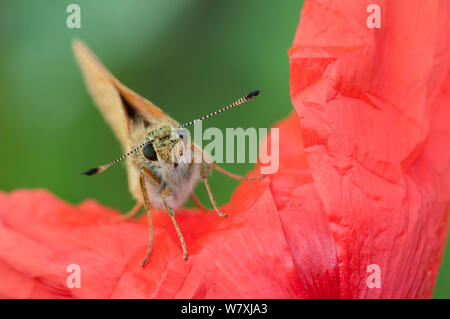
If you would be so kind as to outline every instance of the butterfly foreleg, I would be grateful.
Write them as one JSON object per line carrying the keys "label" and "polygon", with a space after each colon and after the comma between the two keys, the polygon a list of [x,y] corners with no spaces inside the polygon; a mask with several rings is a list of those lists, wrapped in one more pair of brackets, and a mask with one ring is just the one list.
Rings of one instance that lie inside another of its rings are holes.
{"label": "butterfly foreleg", "polygon": [[208,195],[213,206],[215,210],[219,215],[223,217],[227,217],[227,214],[222,213],[219,209],[217,205],[211,190],[207,178],[207,172],[205,167],[202,163],[201,168],[201,177],[203,182],[204,182]]}
{"label": "butterfly foreleg", "polygon": [[216,170],[221,173],[231,178],[238,180],[258,180],[262,179],[266,177],[266,175],[263,175],[255,177],[250,177],[237,175],[219,166],[213,162],[207,163],[209,162],[205,162],[208,167],[209,167]]}
{"label": "butterfly foreleg", "polygon": [[183,259],[187,259],[187,251],[183,236],[176,221],[174,212],[172,208],[169,204],[167,198],[172,192],[173,191],[169,188],[168,188],[161,193],[161,199],[165,207],[169,214],[170,218],[171,218],[178,235],[182,246],[183,252]]}

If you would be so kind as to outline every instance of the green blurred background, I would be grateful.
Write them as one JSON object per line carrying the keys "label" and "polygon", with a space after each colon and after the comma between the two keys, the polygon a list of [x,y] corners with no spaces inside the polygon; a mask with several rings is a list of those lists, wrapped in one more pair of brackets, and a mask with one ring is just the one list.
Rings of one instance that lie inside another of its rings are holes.
{"label": "green blurred background", "polygon": [[[0,2],[0,144],[2,148],[0,190],[9,191],[19,188],[45,188],[69,202],[78,203],[88,198],[94,198],[104,204],[126,212],[135,204],[128,191],[124,166],[120,165],[96,177],[81,176],[80,172],[113,159],[122,153],[120,146],[94,106],[85,86],[71,50],[71,41],[75,38],[83,39],[120,81],[162,108],[179,122],[186,122],[226,105],[252,89],[265,88],[263,95],[253,102],[232,112],[226,112],[203,123],[204,128],[212,126],[223,130],[227,127],[269,127],[292,111],[289,93],[289,69],[287,52],[293,40],[303,1],[295,0],[272,1],[250,0],[214,1],[208,0],[98,1],[10,1]],[[223,204],[228,201],[237,182],[219,174],[214,174],[210,182],[218,203]],[[450,259],[448,250],[438,278],[435,297],[450,297]],[[71,3],[77,3],[81,8],[81,29],[68,29],[66,8]],[[243,175],[252,168],[252,164],[222,164],[224,168]],[[204,203],[209,203],[204,187],[197,187],[196,193]]]}

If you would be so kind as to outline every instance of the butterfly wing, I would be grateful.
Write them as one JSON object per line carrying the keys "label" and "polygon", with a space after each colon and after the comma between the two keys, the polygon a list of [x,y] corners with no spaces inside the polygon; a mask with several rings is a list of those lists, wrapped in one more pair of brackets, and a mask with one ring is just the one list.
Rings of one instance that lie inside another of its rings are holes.
{"label": "butterfly wing", "polygon": [[124,151],[128,151],[130,147],[130,135],[133,130],[133,124],[140,122],[149,125],[154,126],[158,124],[170,125],[175,127],[179,124],[159,108],[149,101],[125,86],[113,76],[84,43],[77,39],[73,43],[73,49],[77,60],[82,70],[88,89],[104,118],[111,127],[116,136],[119,140]]}

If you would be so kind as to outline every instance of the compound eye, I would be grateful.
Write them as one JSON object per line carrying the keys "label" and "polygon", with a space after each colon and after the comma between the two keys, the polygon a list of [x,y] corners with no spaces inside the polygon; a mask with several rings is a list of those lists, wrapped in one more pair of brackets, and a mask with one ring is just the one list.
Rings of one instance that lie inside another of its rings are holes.
{"label": "compound eye", "polygon": [[147,143],[143,148],[143,153],[146,158],[151,161],[156,161],[157,159],[157,155],[153,146],[152,143]]}

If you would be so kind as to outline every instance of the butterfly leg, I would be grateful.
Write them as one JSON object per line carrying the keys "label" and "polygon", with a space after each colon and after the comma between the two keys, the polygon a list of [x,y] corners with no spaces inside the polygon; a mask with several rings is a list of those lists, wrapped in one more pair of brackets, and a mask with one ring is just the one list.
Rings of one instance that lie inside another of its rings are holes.
{"label": "butterfly leg", "polygon": [[119,219],[124,220],[130,219],[131,218],[137,214],[139,213],[143,206],[143,204],[138,202],[135,205],[130,211],[125,214],[119,216]]}
{"label": "butterfly leg", "polygon": [[170,205],[168,204],[167,197],[171,194],[172,190],[168,188],[162,192],[161,195],[161,199],[165,207],[169,214],[170,218],[171,218],[178,235],[182,246],[183,252],[183,259],[187,260],[187,251],[183,236],[176,221],[174,212]]}
{"label": "butterfly leg", "polygon": [[256,177],[250,177],[237,175],[233,173],[226,170],[212,162],[208,163],[205,164],[214,169],[231,178],[238,180],[259,180],[264,178],[268,175],[263,175]]}
{"label": "butterfly leg", "polygon": [[153,227],[151,215],[151,210],[152,208],[149,199],[148,200],[148,195],[145,183],[145,176],[147,176],[143,174],[149,174],[148,169],[144,167],[140,168],[139,177],[140,186],[144,200],[145,208],[148,216],[149,226],[149,243],[147,251],[146,256],[142,263],[142,267],[144,267],[150,255],[152,249],[153,233]]}
{"label": "butterfly leg", "polygon": [[204,183],[209,197],[211,202],[212,203],[215,210],[219,215],[223,217],[227,217],[227,214],[222,213],[217,206],[216,202],[211,191],[207,178],[207,174],[205,166],[202,163],[201,168],[201,177]]}

